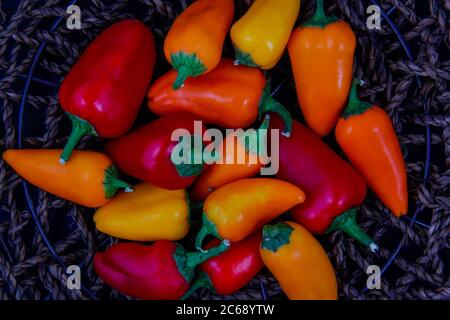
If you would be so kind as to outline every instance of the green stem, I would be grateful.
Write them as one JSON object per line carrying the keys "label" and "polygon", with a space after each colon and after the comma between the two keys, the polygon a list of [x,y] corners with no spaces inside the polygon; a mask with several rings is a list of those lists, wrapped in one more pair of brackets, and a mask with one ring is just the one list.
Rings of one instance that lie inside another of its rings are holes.
{"label": "green stem", "polygon": [[190,72],[188,68],[187,67],[183,65],[177,69],[177,75],[176,79],[173,84],[173,89],[176,90],[184,86],[184,83],[186,79],[190,76]]}
{"label": "green stem", "polygon": [[258,111],[258,112],[260,118],[264,113],[273,112],[278,114],[282,119],[285,125],[282,134],[287,137],[289,137],[291,133],[292,127],[292,118],[288,110],[281,104],[274,99],[270,94],[270,83],[268,83],[264,89],[262,95]]}
{"label": "green stem", "polygon": [[274,225],[265,225],[263,228],[263,235],[261,244],[261,248],[269,250],[275,252],[281,247],[287,244],[289,244],[291,235],[293,231],[293,227],[288,224],[284,222],[281,222]]}
{"label": "green stem", "polygon": [[200,251],[204,251],[202,248],[202,243],[206,236],[211,235],[212,235],[218,238],[218,239],[222,239],[219,234],[218,235],[217,229],[213,222],[208,219],[205,212],[204,212],[202,216],[202,226],[198,234],[197,235],[195,243],[195,247]]}
{"label": "green stem", "polygon": [[220,245],[209,249],[197,252],[186,252],[181,245],[177,245],[175,252],[173,256],[175,260],[178,269],[185,279],[187,283],[191,282],[195,272],[195,268],[200,264],[206,261],[211,258],[216,256],[225,251],[231,246],[229,240],[223,240]]}
{"label": "green stem", "polygon": [[209,277],[206,273],[202,271],[197,279],[190,287],[188,291],[179,299],[181,300],[185,300],[200,288],[206,288],[214,293],[215,289]]}
{"label": "green stem", "polygon": [[316,6],[314,14],[312,18],[304,23],[301,27],[318,27],[323,28],[328,24],[334,22],[338,20],[335,16],[327,16],[324,10],[324,7],[323,0],[316,0]]}
{"label": "green stem", "polygon": [[72,124],[72,130],[67,142],[60,157],[60,163],[65,164],[68,160],[71,154],[80,140],[84,135],[89,135],[96,136],[97,134],[95,130],[91,124],[85,120],[74,115],[70,113],[66,112],[67,116],[71,120]]}
{"label": "green stem", "polygon": [[234,63],[237,65],[243,65],[253,67],[259,67],[259,65],[254,62],[250,54],[242,51],[237,46],[233,46],[235,47],[235,59]]}
{"label": "green stem", "polygon": [[182,87],[185,81],[189,77],[195,77],[200,75],[207,71],[207,68],[203,64],[196,54],[192,54],[180,51],[181,52],[173,53],[171,55],[171,63],[175,70],[177,70],[177,77],[173,85],[173,89],[176,90]]}
{"label": "green stem", "polygon": [[[205,163],[205,159],[208,160],[209,158],[203,158],[204,147],[203,142],[199,151],[197,147],[196,149],[195,139],[202,139],[194,135],[190,136],[182,136],[177,146],[172,149],[171,160],[175,167],[178,173],[182,177],[190,177],[199,175],[202,171],[204,167]],[[184,153],[187,149],[190,153],[185,157]],[[182,151],[184,155],[179,155],[180,151]],[[178,164],[178,160],[182,160],[182,162]],[[184,139],[188,139],[186,143],[185,144]],[[196,161],[199,159],[201,161]]]}
{"label": "green stem", "polygon": [[110,198],[112,198],[119,189],[124,189],[125,192],[131,192],[133,191],[133,187],[129,184],[123,181],[118,178],[118,172],[117,168],[113,165],[112,165],[105,170],[105,177],[103,182],[105,193],[105,197],[109,199]]}
{"label": "green stem", "polygon": [[326,232],[327,233],[335,230],[339,230],[343,231],[353,238],[358,241],[364,245],[369,247],[372,252],[378,251],[378,247],[370,236],[367,235],[359,226],[356,221],[356,217],[357,209],[353,208],[348,210],[339,216],[335,218],[333,222]]}
{"label": "green stem", "polygon": [[354,115],[362,114],[363,113],[367,110],[373,106],[369,103],[359,100],[357,93],[358,85],[362,85],[362,81],[358,79],[354,79],[352,83],[350,91],[347,105],[342,115],[343,118],[346,119],[351,116]]}

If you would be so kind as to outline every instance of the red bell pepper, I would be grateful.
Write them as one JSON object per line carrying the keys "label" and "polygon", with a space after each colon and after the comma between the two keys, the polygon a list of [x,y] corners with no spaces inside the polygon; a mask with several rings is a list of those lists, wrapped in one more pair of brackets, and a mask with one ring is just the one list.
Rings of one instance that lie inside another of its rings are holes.
{"label": "red bell pepper", "polygon": [[85,135],[98,135],[102,137],[109,138],[120,136],[130,129],[135,119],[153,73],[156,56],[154,40],[151,32],[141,21],[128,19],[114,24],[101,33],[87,48],[67,75],[62,83],[59,93],[59,102],[72,122],[72,131],[68,141],[61,155],[60,163],[65,163],[81,137]]}
{"label": "red bell pepper", "polygon": [[120,243],[113,246],[102,253],[97,253],[94,257],[94,269],[101,279],[114,288],[125,294],[138,298],[152,300],[158,300],[179,299],[188,289],[194,275],[194,270],[197,265],[226,250],[230,244],[224,240],[220,245],[205,252],[186,252],[181,245],[165,240],[160,240],[150,246],[133,243]]}
{"label": "red bell pepper", "polygon": [[[290,138],[280,137],[279,146],[279,169],[277,177],[300,187],[305,193],[306,201],[296,206],[290,210],[294,219],[313,233],[320,233],[329,232],[339,228],[365,245],[369,246],[374,252],[377,248],[372,239],[360,229],[355,220],[356,211],[355,207],[359,206],[364,200],[366,193],[366,186],[361,176],[347,163],[336,154],[314,133],[296,121],[294,121]],[[271,121],[271,128],[281,129],[284,123],[275,114]]]}
{"label": "red bell pepper", "polygon": [[[171,190],[182,189],[193,183],[196,177],[201,171],[204,163],[200,164],[175,165],[171,159],[171,153],[178,142],[171,140],[172,133],[177,129],[185,129],[194,135],[194,119],[186,115],[173,115],[158,119],[131,132],[121,137],[112,140],[107,143],[105,150],[118,168],[129,175],[157,186]],[[202,134],[205,129],[202,125]]]}
{"label": "red bell pepper", "polygon": [[[218,294],[225,295],[232,294],[239,290],[249,282],[253,278],[257,275],[264,265],[259,252],[262,235],[261,229],[248,237],[238,242],[232,243],[228,250],[208,260],[200,265],[201,272],[198,279],[192,285],[189,291],[185,294],[184,298],[186,298],[191,294],[201,287],[207,288],[212,291]],[[215,239],[205,245],[207,250],[220,245],[220,240]]]}

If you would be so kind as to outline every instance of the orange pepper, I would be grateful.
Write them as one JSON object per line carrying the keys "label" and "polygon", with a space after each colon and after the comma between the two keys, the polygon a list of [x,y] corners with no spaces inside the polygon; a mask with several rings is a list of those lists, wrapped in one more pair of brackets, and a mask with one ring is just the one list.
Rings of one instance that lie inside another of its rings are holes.
{"label": "orange pepper", "polygon": [[221,59],[223,45],[234,16],[234,0],[197,0],[179,15],[174,22],[165,39],[164,46],[164,50],[166,58],[178,72],[178,76],[173,85],[174,90],[180,88],[188,77],[195,77],[208,72],[215,68]]}
{"label": "orange pepper", "polygon": [[99,207],[106,203],[117,191],[119,188],[123,188],[127,191],[132,191],[131,186],[117,178],[117,170],[112,164],[111,160],[105,155],[99,152],[83,151],[74,151],[71,156],[71,160],[64,165],[60,164],[59,159],[62,150],[58,149],[51,150],[43,149],[23,149],[19,150],[8,150],[3,153],[3,159],[23,178],[32,184],[48,192],[75,203],[89,207]]}
{"label": "orange pepper", "polygon": [[[234,134],[230,134],[225,137],[222,143],[218,148],[220,153],[220,157],[217,162],[206,168],[204,172],[196,180],[191,193],[191,199],[198,202],[204,201],[207,196],[216,189],[224,185],[237,180],[256,176],[264,165],[262,160],[263,156],[256,150],[247,150],[241,138]],[[269,116],[267,115],[259,129],[267,129],[269,122]],[[257,140],[263,136],[256,135]],[[239,161],[244,159],[244,163]]]}
{"label": "orange pepper", "polygon": [[317,240],[305,228],[298,224],[293,222],[281,222],[274,225],[268,225],[264,226],[260,252],[265,265],[278,281],[282,289],[290,300],[337,300],[337,285],[335,273],[326,253]]}
{"label": "orange pepper", "polygon": [[288,44],[288,50],[291,62],[299,104],[308,126],[320,136],[328,135],[336,123],[345,105],[352,79],[352,70],[356,40],[355,36],[350,26],[345,22],[334,17],[326,17],[323,8],[323,0],[317,0],[317,7],[313,18],[298,28],[294,30]]}
{"label": "orange pepper", "polygon": [[302,190],[290,183],[280,180],[268,178],[250,178],[232,182],[221,187],[210,194],[204,203],[203,224],[202,228],[199,232],[196,241],[196,247],[201,251],[203,239],[209,234],[213,235],[220,239],[226,239],[232,242],[240,241],[266,223],[285,212],[294,206],[304,202],[305,196]]}
{"label": "orange pepper", "polygon": [[362,175],[369,186],[389,209],[398,217],[407,213],[408,205],[407,176],[405,163],[397,137],[388,114],[379,107],[359,100],[357,96],[357,89],[358,81],[354,80],[347,107],[337,124],[335,133],[337,141],[354,166]]}

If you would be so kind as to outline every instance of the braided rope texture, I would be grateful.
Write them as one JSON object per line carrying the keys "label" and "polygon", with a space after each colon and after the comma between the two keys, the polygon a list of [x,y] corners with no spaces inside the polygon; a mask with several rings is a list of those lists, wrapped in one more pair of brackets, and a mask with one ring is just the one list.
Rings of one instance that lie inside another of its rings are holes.
{"label": "braided rope texture", "polygon": [[[449,252],[450,210],[449,188],[450,180],[450,95],[448,84],[450,79],[449,38],[449,1],[381,0],[382,8],[387,11],[392,8],[391,18],[412,48],[415,60],[408,60],[397,38],[384,19],[379,30],[368,30],[366,25],[368,1],[338,0],[328,2],[327,12],[344,19],[350,23],[358,39],[354,73],[368,84],[360,90],[360,97],[385,108],[391,117],[400,140],[407,163],[411,208],[409,217],[418,206],[417,223],[411,224],[408,218],[395,219],[371,192],[360,211],[359,223],[380,244],[381,250],[374,254],[340,232],[318,237],[328,252],[337,273],[340,299],[450,299],[450,256]],[[142,20],[154,31],[158,50],[157,76],[170,69],[162,54],[163,38],[175,17],[190,1],[136,0],[100,0],[80,1],[82,30],[68,30],[64,22],[53,32],[48,31],[51,24],[57,17],[66,15],[67,0],[22,0],[17,7],[0,0],[0,108],[2,117],[0,151],[15,147],[18,141],[17,124],[19,104],[27,72],[40,43],[47,40],[47,45],[38,63],[26,105],[23,147],[48,148],[63,147],[71,127],[58,105],[57,90],[61,80],[90,41],[106,27],[119,20],[132,17]],[[37,229],[25,201],[20,177],[0,159],[0,299],[89,299],[84,290],[67,290],[67,271],[55,260]],[[31,191],[38,218],[61,260],[66,265],[76,264],[81,267],[83,285],[99,299],[130,299],[102,283],[92,269],[92,259],[95,252],[106,248],[117,241],[96,231],[92,221],[92,210],[77,206],[33,187]],[[200,290],[193,296],[198,299],[261,299],[263,286],[268,299],[286,299],[275,279],[265,269],[250,284],[234,295],[224,297]],[[287,106],[296,118],[301,119],[288,59],[285,55],[277,67],[269,72],[277,99]],[[384,266],[403,237],[404,241],[398,254],[381,278],[381,290],[365,290],[367,277],[366,270],[369,265]],[[428,180],[424,182],[426,146],[426,125],[431,129],[431,163]],[[299,22],[312,16],[314,1],[303,0]],[[87,138],[82,141],[80,148],[93,149],[101,147],[102,140]],[[252,1],[237,1],[237,16],[241,16]],[[232,57],[232,49],[228,41],[224,54]],[[148,120],[152,117],[144,109],[140,118]],[[423,86],[419,89],[415,76],[421,76]],[[325,139],[338,150],[332,137]],[[425,112],[422,100],[428,108]]]}

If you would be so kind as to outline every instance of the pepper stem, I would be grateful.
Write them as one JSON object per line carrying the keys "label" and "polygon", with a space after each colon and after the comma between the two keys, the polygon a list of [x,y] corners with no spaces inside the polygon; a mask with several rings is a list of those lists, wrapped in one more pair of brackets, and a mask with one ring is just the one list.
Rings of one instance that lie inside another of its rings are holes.
{"label": "pepper stem", "polygon": [[367,235],[359,226],[356,221],[356,217],[357,209],[353,208],[348,210],[341,215],[335,218],[331,226],[327,229],[326,233],[328,233],[335,230],[339,230],[343,231],[353,238],[358,241],[362,244],[369,247],[372,252],[378,251],[378,247],[370,236]]}
{"label": "pepper stem", "polygon": [[273,112],[278,114],[282,119],[284,123],[284,128],[282,132],[282,136],[289,137],[292,130],[292,118],[288,110],[280,103],[275,100],[270,94],[270,83],[268,83],[264,89],[262,95],[258,111],[259,117],[260,119],[264,113]]}
{"label": "pepper stem", "polygon": [[212,235],[220,239],[222,239],[219,235],[217,231],[217,229],[213,222],[208,219],[205,212],[204,212],[202,216],[202,226],[196,238],[195,245],[196,249],[202,252],[206,251],[202,249],[202,243],[206,236],[211,235]]}
{"label": "pepper stem", "polygon": [[229,248],[230,244],[229,240],[223,240],[220,245],[210,249],[199,252],[186,252],[181,245],[177,245],[173,256],[180,274],[183,276],[187,283],[191,282],[195,272],[195,268],[200,264],[213,257],[216,256],[225,251]]}
{"label": "pepper stem", "polygon": [[324,7],[323,0],[316,0],[316,6],[314,14],[311,19],[305,22],[302,26],[303,27],[318,27],[323,28],[328,24],[334,22],[338,20],[335,16],[327,16],[325,12]]}
{"label": "pepper stem", "polygon": [[184,86],[184,83],[185,81],[190,75],[189,69],[185,66],[182,66],[177,69],[177,75],[176,79],[173,84],[173,89],[176,90]]}
{"label": "pepper stem", "polygon": [[188,291],[179,299],[181,300],[185,300],[200,288],[206,288],[214,292],[215,290],[212,284],[210,279],[206,273],[202,271],[197,279],[190,287]]}
{"label": "pepper stem", "polygon": [[250,54],[242,51],[236,45],[235,47],[235,57],[234,64],[237,65],[243,65],[253,67],[259,67],[259,65],[254,62]]}
{"label": "pepper stem", "polygon": [[72,130],[67,142],[61,154],[59,162],[64,165],[68,160],[71,154],[80,140],[84,135],[89,135],[96,136],[98,135],[93,127],[89,122],[70,113],[66,112],[67,116],[71,120],[72,124]]}
{"label": "pepper stem", "polygon": [[350,91],[347,105],[342,115],[343,118],[346,119],[351,116],[361,114],[373,106],[370,103],[364,102],[359,99],[357,93],[358,85],[362,85],[363,83],[364,82],[358,79],[354,79],[352,83]]}
{"label": "pepper stem", "polygon": [[171,54],[171,63],[174,69],[177,70],[177,77],[173,85],[173,89],[176,90],[182,87],[185,81],[189,77],[195,77],[200,75],[207,71],[207,68],[203,64],[196,54],[191,54],[181,51],[179,52]]}
{"label": "pepper stem", "polygon": [[119,189],[124,189],[125,192],[131,192],[133,191],[133,187],[129,184],[123,181],[118,178],[118,172],[117,168],[113,165],[110,165],[105,171],[105,177],[103,183],[105,192],[105,196],[107,199],[112,198]]}
{"label": "pepper stem", "polygon": [[287,244],[289,244],[291,235],[294,229],[293,227],[288,224],[284,222],[280,222],[274,225],[265,225],[263,228],[263,235],[261,243],[261,248],[269,250],[275,252],[281,247]]}
{"label": "pepper stem", "polygon": [[188,252],[186,255],[186,265],[191,268],[194,269],[195,267],[211,258],[216,256],[227,250],[230,246],[230,241],[226,239],[222,240],[221,244],[215,247],[211,248],[210,249],[197,252]]}

